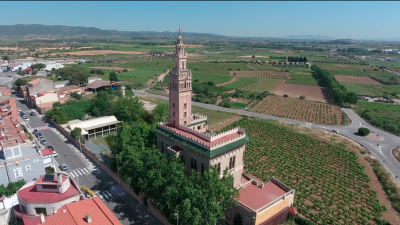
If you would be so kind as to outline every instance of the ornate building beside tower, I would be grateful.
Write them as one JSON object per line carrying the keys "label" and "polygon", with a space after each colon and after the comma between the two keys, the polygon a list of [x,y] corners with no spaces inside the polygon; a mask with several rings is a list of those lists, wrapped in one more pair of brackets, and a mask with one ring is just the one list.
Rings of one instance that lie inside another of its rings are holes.
{"label": "ornate building beside tower", "polygon": [[197,171],[202,174],[212,166],[216,166],[221,177],[225,168],[228,168],[230,173],[234,179],[234,188],[241,188],[239,202],[239,206],[227,211],[225,221],[226,223],[235,225],[240,224],[248,225],[259,224],[278,224],[284,221],[291,215],[298,214],[292,205],[295,191],[273,177],[266,183],[260,183],[246,177],[243,173],[243,158],[245,146],[249,139],[243,128],[236,128],[217,134],[210,133],[207,116],[196,113],[192,114],[192,73],[187,67],[187,54],[184,49],[183,40],[181,36],[181,29],[179,29],[179,34],[173,55],[174,67],[169,74],[169,121],[159,123],[156,128],[157,136],[157,145],[160,151],[170,157],[173,156],[180,158],[185,167],[185,173],[189,174],[192,169]]}

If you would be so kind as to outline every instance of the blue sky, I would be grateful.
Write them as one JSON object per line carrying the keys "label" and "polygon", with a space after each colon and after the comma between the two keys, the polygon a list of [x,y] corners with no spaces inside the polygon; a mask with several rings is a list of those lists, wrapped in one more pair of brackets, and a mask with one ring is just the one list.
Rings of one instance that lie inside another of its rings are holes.
{"label": "blue sky", "polygon": [[365,39],[372,38],[400,38],[400,5],[400,1],[382,2],[359,1],[351,2],[346,1],[308,2],[268,2],[258,1],[254,2],[228,1],[215,2],[211,1],[203,2],[194,1],[186,2],[179,1],[175,2],[160,1],[154,2],[139,2],[117,1],[109,2],[103,1],[97,2],[93,1],[87,2],[20,2],[8,2],[0,1],[0,8],[8,10],[2,10],[1,15],[0,25],[30,24],[62,25],[95,27],[103,29],[114,29],[122,31],[177,31],[179,23],[186,32],[196,32],[213,33],[232,36],[275,37],[283,37],[289,35],[320,35],[341,38]]}

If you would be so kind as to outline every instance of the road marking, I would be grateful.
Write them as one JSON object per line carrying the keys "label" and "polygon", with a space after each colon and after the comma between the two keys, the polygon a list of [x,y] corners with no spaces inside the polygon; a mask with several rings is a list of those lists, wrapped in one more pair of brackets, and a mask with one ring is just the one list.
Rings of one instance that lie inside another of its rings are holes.
{"label": "road marking", "polygon": [[68,173],[74,178],[75,176],[72,172]]}
{"label": "road marking", "polygon": [[86,171],[84,169],[80,169],[80,173],[81,171],[84,176],[86,173]]}
{"label": "road marking", "polygon": [[76,172],[80,175],[82,175],[79,170],[74,171]]}
{"label": "road marking", "polygon": [[75,171],[70,172],[75,175],[73,176],[80,176],[76,174]]}
{"label": "road marking", "polygon": [[90,170],[86,168],[82,169],[87,173],[90,174]]}

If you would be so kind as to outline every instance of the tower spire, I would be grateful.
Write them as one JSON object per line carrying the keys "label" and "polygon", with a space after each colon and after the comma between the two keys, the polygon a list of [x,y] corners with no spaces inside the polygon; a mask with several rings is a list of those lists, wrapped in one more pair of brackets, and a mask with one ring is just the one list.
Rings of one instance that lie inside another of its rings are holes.
{"label": "tower spire", "polygon": [[180,27],[180,23],[179,25],[179,36],[181,36],[182,28]]}

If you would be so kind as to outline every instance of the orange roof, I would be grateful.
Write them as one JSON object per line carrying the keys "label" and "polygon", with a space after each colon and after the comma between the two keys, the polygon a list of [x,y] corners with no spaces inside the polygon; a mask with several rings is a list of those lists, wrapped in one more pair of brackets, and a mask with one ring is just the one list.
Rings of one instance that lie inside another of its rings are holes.
{"label": "orange roof", "polygon": [[53,154],[53,150],[50,148],[45,149],[41,150],[43,156],[44,156],[48,155]]}
{"label": "orange roof", "polygon": [[256,185],[252,184],[250,184],[240,190],[239,195],[239,202],[245,205],[254,210],[257,210],[279,198],[283,196],[286,192],[285,190],[284,190],[280,187],[272,182],[270,182],[266,184],[261,188]]}
{"label": "orange roof", "polygon": [[93,224],[110,225],[122,225],[122,224],[107,207],[101,200],[99,197],[95,197],[71,203],[65,205],[58,210],[57,209],[57,213],[51,215],[46,218],[45,222],[41,223],[44,225],[87,225],[86,218],[86,214],[90,215],[92,222],[89,224]]}

